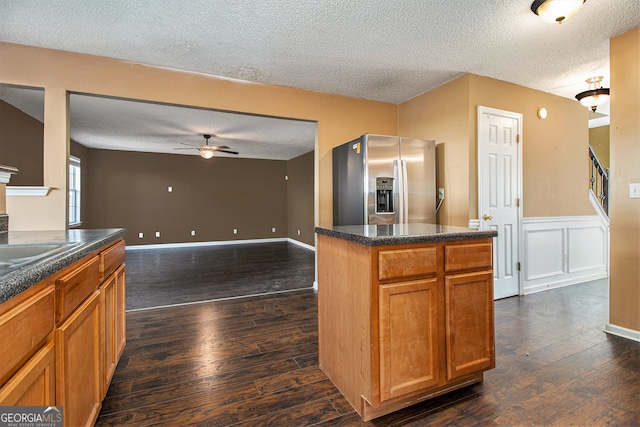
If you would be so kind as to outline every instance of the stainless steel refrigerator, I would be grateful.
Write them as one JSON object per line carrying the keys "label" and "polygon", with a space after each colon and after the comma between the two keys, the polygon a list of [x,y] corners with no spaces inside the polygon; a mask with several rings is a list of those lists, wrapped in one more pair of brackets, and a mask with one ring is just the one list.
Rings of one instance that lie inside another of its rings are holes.
{"label": "stainless steel refrigerator", "polygon": [[435,142],[423,140],[371,134],[367,134],[333,149],[333,211],[334,225],[425,223],[436,223],[436,199]]}

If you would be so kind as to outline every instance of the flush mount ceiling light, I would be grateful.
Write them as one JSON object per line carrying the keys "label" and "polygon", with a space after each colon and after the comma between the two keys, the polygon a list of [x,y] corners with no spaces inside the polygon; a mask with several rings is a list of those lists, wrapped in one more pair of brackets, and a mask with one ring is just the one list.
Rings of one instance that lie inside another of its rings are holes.
{"label": "flush mount ceiling light", "polygon": [[590,108],[594,113],[597,108],[609,100],[610,89],[601,87],[603,76],[597,76],[586,79],[586,81],[589,85],[589,90],[577,94],[575,97],[583,105]]}
{"label": "flush mount ceiling light", "polygon": [[535,0],[531,6],[531,10],[537,15],[541,17],[544,21],[552,23],[556,22],[560,23],[564,20],[574,15],[586,0]]}

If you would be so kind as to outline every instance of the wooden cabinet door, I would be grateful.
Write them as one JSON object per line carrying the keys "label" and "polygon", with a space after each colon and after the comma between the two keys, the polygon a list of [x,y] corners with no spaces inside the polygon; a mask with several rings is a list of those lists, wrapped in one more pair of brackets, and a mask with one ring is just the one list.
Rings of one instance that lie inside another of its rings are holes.
{"label": "wooden cabinet door", "polygon": [[0,406],[55,406],[55,362],[54,343],[52,340],[36,353],[0,390]]}
{"label": "wooden cabinet door", "polygon": [[126,342],[125,301],[125,267],[123,263],[111,276],[109,276],[101,286],[100,305],[101,334],[100,339],[102,351],[102,383],[101,387],[103,400],[106,395],[110,384]]}
{"label": "wooden cabinet door", "polygon": [[116,272],[116,291],[115,314],[115,335],[116,365],[119,360],[123,352],[126,342],[126,268],[123,263]]}
{"label": "wooden cabinet door", "polygon": [[103,399],[106,395],[110,381],[115,371],[117,361],[115,336],[116,330],[116,307],[117,291],[116,286],[117,278],[116,274],[113,274],[105,280],[100,289],[100,319],[101,323],[100,330],[101,355],[102,359],[101,386],[101,398]]}
{"label": "wooden cabinet door", "polygon": [[69,317],[55,332],[56,358],[56,405],[64,406],[64,417],[65,427],[93,426],[101,409],[101,371],[100,332],[100,311],[99,306],[100,292],[96,289]]}
{"label": "wooden cabinet door", "polygon": [[495,367],[493,296],[493,276],[491,271],[470,273],[445,276],[445,309],[446,331],[447,369],[447,379],[452,380],[470,374]]}
{"label": "wooden cabinet door", "polygon": [[383,401],[437,385],[439,381],[438,339],[437,279],[411,281],[397,284],[380,285],[379,290],[379,345],[380,367],[380,400]]}

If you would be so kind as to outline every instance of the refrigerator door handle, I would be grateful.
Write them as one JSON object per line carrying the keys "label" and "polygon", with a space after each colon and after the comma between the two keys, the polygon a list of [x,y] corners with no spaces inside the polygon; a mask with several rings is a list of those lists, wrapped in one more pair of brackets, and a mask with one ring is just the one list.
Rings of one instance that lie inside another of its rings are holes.
{"label": "refrigerator door handle", "polygon": [[401,222],[402,211],[403,207],[402,186],[402,176],[400,160],[393,160],[393,173],[394,183],[393,187],[394,207],[394,223],[398,223]]}
{"label": "refrigerator door handle", "polygon": [[405,160],[400,160],[401,164],[402,177],[401,182],[402,180],[401,203],[401,223],[408,223],[408,185],[407,166]]}

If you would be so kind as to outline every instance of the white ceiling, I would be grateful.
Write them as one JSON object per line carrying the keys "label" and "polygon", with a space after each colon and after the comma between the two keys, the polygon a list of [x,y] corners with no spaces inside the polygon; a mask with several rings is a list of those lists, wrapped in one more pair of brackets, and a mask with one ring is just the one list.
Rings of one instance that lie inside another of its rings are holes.
{"label": "white ceiling", "polygon": [[[10,42],[105,56],[157,66],[399,104],[468,72],[502,80],[569,98],[588,88],[584,80],[595,75],[604,75],[604,87],[609,87],[609,39],[640,25],[640,5],[637,0],[588,0],[577,14],[560,25],[546,23],[530,11],[531,0],[478,0],[462,1],[440,0],[266,0],[251,2],[224,0],[166,0],[150,2],[87,0],[77,1],[3,0],[0,18],[0,40]],[[129,148],[133,132],[148,115],[160,121],[149,125],[147,131],[188,137],[187,132],[233,134],[251,116],[243,116],[227,125],[220,113],[191,121],[189,111],[174,120],[172,114],[152,113],[158,105],[137,103],[131,106],[127,116],[113,118],[110,123],[121,123],[119,135],[106,135],[104,127],[95,125],[94,119],[105,111],[111,114],[122,110],[122,101],[80,96],[72,98],[72,120],[74,102],[83,103],[88,115],[94,108],[93,117],[76,120],[87,128],[76,139],[87,146],[108,146],[115,136]],[[265,126],[280,135],[289,135],[288,124],[312,128],[306,139],[315,139],[314,124],[288,121]],[[245,129],[241,141],[257,141],[259,137]],[[269,141],[287,146],[293,142],[271,135]],[[202,110],[193,110],[194,116],[205,115]],[[608,104],[598,110],[608,115]],[[102,127],[101,137],[95,133]]]}

